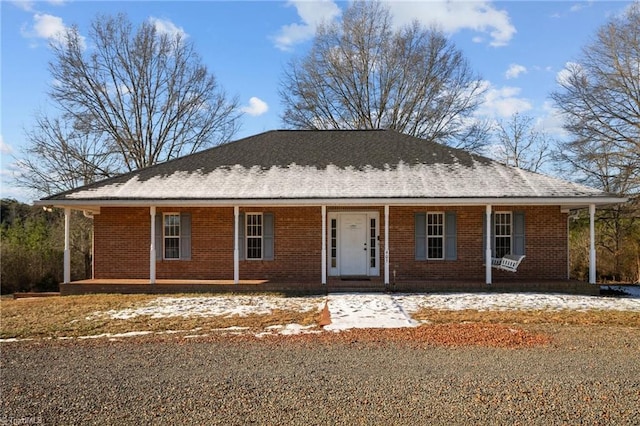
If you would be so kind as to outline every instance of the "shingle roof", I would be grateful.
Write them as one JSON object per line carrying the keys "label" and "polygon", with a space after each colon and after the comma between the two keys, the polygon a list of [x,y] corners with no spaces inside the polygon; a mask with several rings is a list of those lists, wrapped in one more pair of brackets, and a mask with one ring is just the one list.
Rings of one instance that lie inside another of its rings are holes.
{"label": "shingle roof", "polygon": [[503,198],[604,197],[610,195],[601,191],[552,177],[515,168],[484,157],[389,130],[335,131],[305,131],[281,130],[263,133],[49,197],[44,200],[170,200],[174,199],[219,200],[382,198],[477,198],[496,197]]}

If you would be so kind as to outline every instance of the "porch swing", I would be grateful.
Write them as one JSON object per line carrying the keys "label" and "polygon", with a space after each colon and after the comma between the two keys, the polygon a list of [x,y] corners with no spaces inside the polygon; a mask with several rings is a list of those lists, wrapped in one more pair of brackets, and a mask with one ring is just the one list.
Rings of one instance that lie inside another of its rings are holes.
{"label": "porch swing", "polygon": [[492,262],[491,266],[494,268],[503,270],[515,273],[518,267],[521,262],[525,257],[525,255],[514,255],[508,254],[500,258],[492,258]]}

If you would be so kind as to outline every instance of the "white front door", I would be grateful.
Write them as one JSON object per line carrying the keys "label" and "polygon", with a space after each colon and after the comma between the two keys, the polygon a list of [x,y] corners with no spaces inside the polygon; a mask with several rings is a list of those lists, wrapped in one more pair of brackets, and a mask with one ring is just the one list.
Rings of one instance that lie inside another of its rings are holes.
{"label": "white front door", "polygon": [[367,214],[357,213],[344,213],[340,215],[340,237],[339,241],[340,265],[340,275],[347,276],[364,276],[368,275],[368,267],[367,233],[368,229],[367,222]]}

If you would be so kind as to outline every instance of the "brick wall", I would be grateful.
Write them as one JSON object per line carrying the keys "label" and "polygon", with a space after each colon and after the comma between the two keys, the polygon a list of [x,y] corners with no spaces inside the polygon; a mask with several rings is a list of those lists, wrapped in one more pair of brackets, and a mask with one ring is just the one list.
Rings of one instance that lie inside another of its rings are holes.
{"label": "brick wall", "polygon": [[[485,213],[485,207],[458,207],[444,206],[442,207],[395,207],[390,209],[390,263],[391,277],[396,270],[396,280],[435,280],[484,279],[485,275],[483,237],[483,217]],[[532,207],[514,206],[500,206],[497,211],[525,211],[525,251],[526,257],[520,265],[517,273],[495,270],[491,270],[495,279],[506,278],[510,280],[553,279],[567,279],[567,227],[566,214],[561,213],[559,206]],[[426,211],[432,212],[445,211],[457,211],[457,261],[438,260],[416,261],[414,251],[415,236],[414,227],[414,213]]]}
{"label": "brick wall", "polygon": [[[472,207],[390,207],[390,260],[391,280],[395,269],[397,280],[435,280],[484,279],[482,229],[484,206]],[[245,260],[240,262],[240,278],[288,281],[319,281],[321,277],[321,207],[275,208],[242,208],[242,212],[273,212],[275,221],[275,257],[273,261]],[[149,278],[150,217],[148,208],[107,208],[94,218],[95,246],[95,278]],[[157,279],[233,279],[233,208],[157,208],[157,215],[167,212],[190,212],[192,216],[192,260],[161,260],[156,263]],[[558,206],[538,207],[513,206],[497,210],[525,211],[526,257],[515,274],[493,269],[493,275],[498,280],[502,277],[512,280],[525,279],[567,279],[567,242],[566,217]],[[458,259],[454,261],[436,260],[416,261],[414,253],[414,213],[428,211],[457,211],[457,229]],[[384,218],[383,207],[355,207],[359,211],[375,209],[380,215],[380,271],[383,276]],[[328,211],[347,210],[328,207]]]}

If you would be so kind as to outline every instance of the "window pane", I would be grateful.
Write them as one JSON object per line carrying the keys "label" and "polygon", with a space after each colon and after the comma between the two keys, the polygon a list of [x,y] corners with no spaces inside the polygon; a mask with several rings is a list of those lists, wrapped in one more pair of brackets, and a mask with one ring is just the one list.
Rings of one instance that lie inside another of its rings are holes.
{"label": "window pane", "polygon": [[251,237],[258,236],[262,236],[262,214],[247,214],[247,236]]}
{"label": "window pane", "polygon": [[443,259],[443,239],[439,237],[429,237],[428,240],[427,255],[429,259]]}
{"label": "window pane", "polygon": [[427,259],[444,259],[444,213],[427,213]]}
{"label": "window pane", "polygon": [[165,258],[170,259],[179,259],[179,238],[165,238]]}
{"label": "window pane", "polygon": [[164,221],[164,259],[180,259],[180,214],[165,214],[163,219]]}
{"label": "window pane", "polygon": [[262,224],[263,218],[261,212],[256,214],[246,214],[246,231],[247,253],[247,259],[262,259],[262,235],[263,229]]}
{"label": "window pane", "polygon": [[262,238],[247,238],[247,259],[262,259]]}
{"label": "window pane", "polygon": [[496,237],[496,257],[502,257],[508,254],[510,254],[511,250],[511,237]]}
{"label": "window pane", "polygon": [[371,217],[370,222],[370,267],[375,268],[377,264],[376,255],[377,238],[376,237],[376,219]]}
{"label": "window pane", "polygon": [[506,213],[496,213],[494,217],[495,223],[494,229],[495,237],[495,257],[502,257],[511,253],[512,234],[511,236],[512,228],[512,214],[508,212]]}
{"label": "window pane", "polygon": [[337,266],[337,219],[331,219],[330,223],[331,233],[331,239],[330,243],[331,253],[331,267],[334,268]]}
{"label": "window pane", "polygon": [[177,214],[164,215],[164,233],[165,237],[174,236],[179,236],[180,220],[180,216],[181,215]]}

